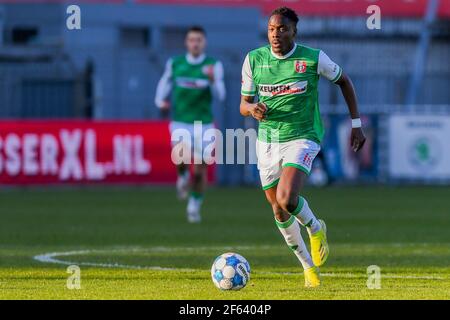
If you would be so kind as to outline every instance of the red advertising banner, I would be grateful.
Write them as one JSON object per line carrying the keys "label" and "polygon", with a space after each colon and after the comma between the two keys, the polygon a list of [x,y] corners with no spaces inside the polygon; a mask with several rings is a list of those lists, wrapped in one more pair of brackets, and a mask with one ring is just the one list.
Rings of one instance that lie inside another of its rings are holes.
{"label": "red advertising banner", "polygon": [[171,150],[170,135],[167,121],[94,121],[59,121],[0,121],[0,184],[14,185],[60,183],[173,183],[176,179],[176,169],[171,160]]}
{"label": "red advertising banner", "polygon": [[[261,9],[263,13],[267,15],[274,9],[280,6],[287,6],[293,8],[301,16],[367,16],[367,8],[371,5],[377,5],[380,7],[382,16],[399,17],[423,17],[426,11],[428,0],[288,0],[223,0],[135,0],[139,3],[156,4],[199,5],[208,5],[242,7],[257,7]],[[438,9],[438,15],[441,17],[450,17],[450,0],[441,0]]]}
{"label": "red advertising banner", "polygon": [[[147,4],[174,5],[223,6],[240,7],[257,7],[266,15],[278,6],[288,6],[297,11],[300,16],[367,16],[366,9],[371,5],[378,5],[381,10],[381,14],[386,17],[423,17],[426,11],[428,0],[288,0],[187,0],[135,0],[135,3]],[[66,0],[0,0],[0,3],[70,3]],[[450,0],[440,0],[438,11],[438,16],[442,18],[450,18]],[[124,4],[127,0],[79,0],[74,3]]]}

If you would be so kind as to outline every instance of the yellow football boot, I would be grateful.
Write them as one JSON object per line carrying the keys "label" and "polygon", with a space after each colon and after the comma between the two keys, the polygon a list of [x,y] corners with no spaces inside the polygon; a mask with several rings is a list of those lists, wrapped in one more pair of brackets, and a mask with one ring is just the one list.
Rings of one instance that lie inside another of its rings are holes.
{"label": "yellow football boot", "polygon": [[310,288],[312,288],[320,286],[321,283],[319,269],[316,267],[312,267],[305,270],[304,269],[305,287]]}
{"label": "yellow football boot", "polygon": [[313,262],[317,268],[321,266],[326,262],[329,254],[329,248],[327,240],[326,231],[327,233],[325,222],[320,219],[318,220],[321,225],[321,229],[317,232],[313,234],[309,233],[311,248],[311,254]]}

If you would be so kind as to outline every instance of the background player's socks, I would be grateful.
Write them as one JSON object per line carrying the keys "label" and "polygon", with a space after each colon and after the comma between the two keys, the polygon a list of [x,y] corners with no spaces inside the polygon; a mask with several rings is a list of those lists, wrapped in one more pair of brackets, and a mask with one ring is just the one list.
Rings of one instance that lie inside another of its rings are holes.
{"label": "background player's socks", "polygon": [[299,260],[303,267],[303,269],[307,269],[314,266],[311,256],[307,249],[300,232],[300,227],[294,216],[290,216],[288,220],[284,222],[279,222],[276,218],[275,221],[287,244],[293,251]]}
{"label": "background player's socks", "polygon": [[200,193],[192,191],[190,195],[188,202],[187,209],[187,217],[189,222],[193,223],[197,223],[201,221],[200,211],[203,200],[203,195]]}
{"label": "background player's socks", "polygon": [[300,196],[298,198],[298,203],[297,207],[291,214],[296,217],[297,220],[304,226],[305,226],[310,234],[314,234],[315,233],[321,229],[321,225],[320,223],[311,210],[309,206],[307,200]]}
{"label": "background player's socks", "polygon": [[179,199],[184,200],[186,199],[188,195],[189,179],[190,173],[189,175],[189,170],[185,170],[184,172],[178,174],[177,182],[176,184],[177,190],[177,194]]}

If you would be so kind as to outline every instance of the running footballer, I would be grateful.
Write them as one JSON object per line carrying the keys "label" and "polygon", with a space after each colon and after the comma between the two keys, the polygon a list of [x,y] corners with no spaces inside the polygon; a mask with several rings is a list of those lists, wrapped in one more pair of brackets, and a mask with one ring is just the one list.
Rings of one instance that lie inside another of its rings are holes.
{"label": "running footballer", "polygon": [[[281,7],[271,13],[268,24],[268,35],[269,45],[251,51],[246,55],[242,69],[242,82],[240,112],[244,116],[251,116],[259,121],[257,145],[258,165],[262,187],[274,213],[276,223],[287,244],[293,251],[304,268],[305,287],[316,287],[320,285],[319,267],[325,263],[329,254],[325,222],[317,218],[306,199],[302,195],[302,189],[310,172],[313,161],[319,151],[324,132],[318,104],[318,88],[319,78],[323,77],[339,86],[344,97],[352,120],[351,143],[352,149],[356,152],[363,147],[365,140],[358,109],[355,91],[351,81],[338,65],[331,60],[322,50],[312,48],[296,43],[298,16],[294,11],[286,7]],[[301,236],[300,225],[306,227],[311,242],[311,254],[309,253]],[[255,102],[256,95],[259,101]]]}
{"label": "running footballer", "polygon": [[[203,139],[204,132],[214,127],[212,108],[213,94],[221,101],[224,101],[226,94],[223,76],[224,72],[222,63],[205,53],[206,45],[206,32],[201,26],[192,26],[186,33],[185,42],[187,53],[183,55],[173,57],[167,61],[164,73],[159,81],[155,97],[155,103],[165,114],[172,107],[172,120],[170,124],[171,135],[179,129],[189,133],[189,141],[173,141],[173,148],[184,145],[185,149],[190,149],[194,156],[203,161],[199,163],[192,163],[191,157],[177,165],[178,178],[176,186],[179,199],[188,199],[186,211],[188,221],[192,223],[199,223],[201,219],[201,208],[203,200],[203,196],[206,186],[208,159],[204,158],[202,151],[208,142]],[[195,130],[195,123],[200,124],[200,130]],[[190,176],[189,165],[192,164],[192,177]]]}

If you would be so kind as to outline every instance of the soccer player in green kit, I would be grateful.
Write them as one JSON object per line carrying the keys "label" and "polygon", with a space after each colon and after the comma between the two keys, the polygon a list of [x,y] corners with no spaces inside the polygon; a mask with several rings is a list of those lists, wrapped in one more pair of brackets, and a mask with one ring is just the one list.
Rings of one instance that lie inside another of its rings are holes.
{"label": "soccer player in green kit", "polygon": [[[350,143],[355,152],[361,149],[365,141],[357,105],[356,95],[351,80],[343,73],[341,68],[328,57],[323,51],[296,44],[298,16],[291,8],[281,7],[272,12],[268,24],[268,35],[269,45],[253,50],[247,54],[242,69],[242,82],[240,112],[244,116],[251,116],[259,121],[257,146],[258,166],[263,189],[267,199],[272,207],[276,223],[287,244],[293,251],[303,266],[306,287],[318,287],[321,282],[318,268],[324,264],[329,254],[325,221],[316,218],[305,198],[301,197],[301,191],[311,169],[312,162],[319,151],[324,132],[318,104],[318,78],[322,76],[339,86],[347,104],[352,121],[352,127]],[[300,225],[305,226],[310,237],[311,255],[308,251],[300,233]],[[259,102],[254,102],[255,95],[259,97]]]}
{"label": "soccer player in green kit", "polygon": [[[184,147],[189,148],[196,158],[201,159],[200,163],[193,162],[193,175],[191,180],[188,166],[192,158],[177,164],[178,177],[177,182],[178,198],[183,199],[188,198],[188,191],[190,190],[187,208],[187,217],[189,222],[196,223],[201,221],[200,213],[206,181],[208,159],[204,159],[202,151],[208,142],[203,140],[203,133],[207,130],[213,128],[213,117],[211,107],[214,93],[221,102],[225,99],[225,87],[223,79],[223,67],[220,61],[208,56],[204,52],[206,45],[206,37],[205,30],[198,26],[193,26],[186,33],[185,43],[187,50],[187,54],[174,57],[167,61],[164,73],[160,80],[156,91],[155,104],[163,113],[167,113],[172,108],[172,120],[170,124],[170,129],[172,137],[172,143],[174,148],[184,143]],[[189,141],[173,141],[173,135],[178,130],[184,130],[190,135]],[[194,123],[201,124],[202,130],[194,130]],[[170,102],[169,95],[172,98]]]}

